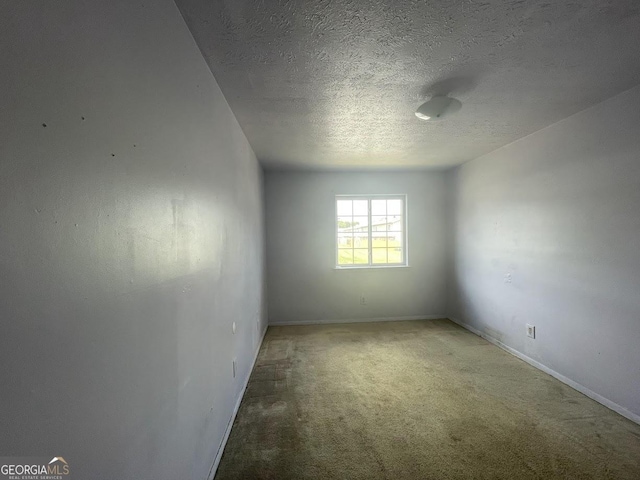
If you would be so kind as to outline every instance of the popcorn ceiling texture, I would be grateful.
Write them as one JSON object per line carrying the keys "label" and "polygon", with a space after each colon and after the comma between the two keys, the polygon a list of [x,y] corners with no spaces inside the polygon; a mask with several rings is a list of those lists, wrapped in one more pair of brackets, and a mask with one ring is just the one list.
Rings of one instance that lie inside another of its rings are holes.
{"label": "popcorn ceiling texture", "polygon": [[[460,164],[511,142],[640,83],[640,59],[636,48],[640,41],[640,3],[635,0],[583,0],[558,3],[540,0],[441,1],[287,0],[269,1],[259,0],[175,0],[255,152],[266,168],[447,167]],[[424,99],[433,93],[449,93],[463,102],[463,110],[443,123],[423,123],[412,114]]]}

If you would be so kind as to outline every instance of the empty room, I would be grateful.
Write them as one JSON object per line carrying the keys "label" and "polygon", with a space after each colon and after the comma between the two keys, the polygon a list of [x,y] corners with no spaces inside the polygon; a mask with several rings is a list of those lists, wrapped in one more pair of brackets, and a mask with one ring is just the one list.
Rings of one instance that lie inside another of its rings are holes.
{"label": "empty room", "polygon": [[0,480],[251,480],[640,479],[640,1],[442,0],[4,0],[0,12]]}

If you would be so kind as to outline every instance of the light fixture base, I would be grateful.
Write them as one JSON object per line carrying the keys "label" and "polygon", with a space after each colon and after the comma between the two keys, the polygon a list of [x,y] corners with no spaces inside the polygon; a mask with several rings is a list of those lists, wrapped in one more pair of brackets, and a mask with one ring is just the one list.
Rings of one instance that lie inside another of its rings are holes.
{"label": "light fixture base", "polygon": [[422,104],[415,112],[416,117],[422,120],[429,121],[439,121],[455,113],[461,109],[462,105],[460,101],[454,98],[445,96],[438,95],[433,97],[428,101]]}

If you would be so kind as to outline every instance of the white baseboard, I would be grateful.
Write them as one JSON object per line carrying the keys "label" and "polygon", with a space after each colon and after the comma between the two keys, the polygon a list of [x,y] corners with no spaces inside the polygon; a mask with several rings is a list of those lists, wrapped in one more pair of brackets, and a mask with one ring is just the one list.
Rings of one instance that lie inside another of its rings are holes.
{"label": "white baseboard", "polygon": [[621,415],[634,422],[640,424],[640,415],[634,413],[610,400],[565,376],[505,344],[485,333],[449,315],[449,319],[460,326],[481,337],[509,353],[517,357],[536,368],[552,376],[567,385],[590,398]]}
{"label": "white baseboard", "polygon": [[286,321],[282,322],[278,321],[270,321],[268,326],[310,325],[333,324],[365,323],[370,322],[408,321],[411,320],[421,320],[444,319],[449,318],[445,315],[432,315],[401,316],[399,317],[381,317],[365,318],[343,319],[304,320],[296,321]]}
{"label": "white baseboard", "polygon": [[256,350],[254,356],[249,373],[245,380],[241,391],[236,402],[234,409],[229,421],[215,458],[209,473],[207,480],[213,480],[217,471],[223,452],[231,432],[232,427],[236,417],[250,378],[267,331],[268,326],[262,332],[260,341]]}

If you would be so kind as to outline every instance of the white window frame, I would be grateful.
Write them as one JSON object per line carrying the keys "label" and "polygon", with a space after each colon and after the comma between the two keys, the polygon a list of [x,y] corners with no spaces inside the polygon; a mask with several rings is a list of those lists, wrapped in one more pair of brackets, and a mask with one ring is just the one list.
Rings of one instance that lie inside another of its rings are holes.
{"label": "white window frame", "polygon": [[[339,194],[335,195],[334,206],[334,220],[335,230],[334,234],[335,262],[335,269],[343,270],[382,268],[401,268],[409,266],[408,255],[408,220],[407,207],[408,199],[406,194],[385,194],[363,195]],[[402,239],[403,262],[390,264],[372,263],[372,216],[371,201],[380,199],[400,199],[402,202],[402,226],[403,224]],[[368,235],[369,239],[368,244],[368,264],[339,264],[339,244],[338,209],[337,205],[339,200],[368,200]]]}

